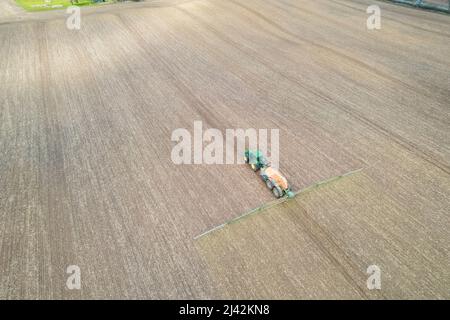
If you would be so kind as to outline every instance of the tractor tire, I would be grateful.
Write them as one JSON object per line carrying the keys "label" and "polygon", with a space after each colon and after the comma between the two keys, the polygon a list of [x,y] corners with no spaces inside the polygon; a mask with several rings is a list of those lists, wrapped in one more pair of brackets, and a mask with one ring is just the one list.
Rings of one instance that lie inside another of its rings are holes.
{"label": "tractor tire", "polygon": [[273,193],[276,198],[280,198],[284,195],[283,194],[282,190],[278,187],[274,187],[272,190]]}
{"label": "tractor tire", "polygon": [[273,183],[269,180],[271,179],[267,179],[266,181],[266,185],[270,191],[271,190],[275,187],[274,186]]}
{"label": "tractor tire", "polygon": [[258,166],[256,164],[252,164],[250,165],[253,171],[256,172],[259,170]]}
{"label": "tractor tire", "polygon": [[244,160],[247,165],[249,162],[249,158],[248,157],[244,157]]}

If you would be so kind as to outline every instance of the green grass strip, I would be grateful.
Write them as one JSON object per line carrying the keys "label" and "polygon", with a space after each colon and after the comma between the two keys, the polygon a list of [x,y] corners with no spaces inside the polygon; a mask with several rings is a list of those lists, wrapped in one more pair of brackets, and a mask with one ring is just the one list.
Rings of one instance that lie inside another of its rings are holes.
{"label": "green grass strip", "polygon": [[78,2],[74,1],[73,3],[69,0],[52,0],[48,1],[42,0],[15,0],[19,5],[27,11],[33,12],[53,10],[64,9],[72,5],[77,6],[88,6],[100,4],[105,3],[111,3],[116,1],[111,0],[107,0],[104,2],[94,2],[90,0],[79,0]]}

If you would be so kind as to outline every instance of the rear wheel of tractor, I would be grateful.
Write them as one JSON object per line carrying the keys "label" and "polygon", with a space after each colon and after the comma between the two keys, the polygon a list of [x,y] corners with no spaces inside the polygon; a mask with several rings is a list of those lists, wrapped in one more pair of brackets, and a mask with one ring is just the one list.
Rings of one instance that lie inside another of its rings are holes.
{"label": "rear wheel of tractor", "polygon": [[251,164],[251,166],[252,170],[256,172],[257,170],[258,172],[258,168],[256,164]]}
{"label": "rear wheel of tractor", "polygon": [[271,190],[272,190],[274,186],[273,185],[271,181],[270,180],[269,178],[267,181],[266,179],[266,185],[270,191]]}
{"label": "rear wheel of tractor", "polygon": [[244,157],[244,160],[247,165],[249,162],[249,158],[248,157]]}
{"label": "rear wheel of tractor", "polygon": [[281,198],[283,194],[280,188],[278,187],[274,187],[272,190],[272,191],[276,198]]}

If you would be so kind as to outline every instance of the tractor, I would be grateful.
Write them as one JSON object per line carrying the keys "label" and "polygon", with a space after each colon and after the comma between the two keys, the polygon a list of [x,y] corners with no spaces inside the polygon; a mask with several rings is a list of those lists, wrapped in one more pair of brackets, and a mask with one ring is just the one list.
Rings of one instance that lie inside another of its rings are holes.
{"label": "tractor", "polygon": [[272,192],[276,198],[280,198],[286,195],[286,196],[290,198],[294,197],[294,193],[292,192],[288,183],[285,177],[281,175],[281,173],[271,167],[269,163],[260,150],[254,151],[246,149],[244,157],[245,162],[251,166],[252,170],[256,172],[260,170],[259,174],[262,179],[266,184],[266,185]]}
{"label": "tractor", "polygon": [[244,159],[245,163],[250,164],[251,169],[256,172],[262,168],[270,166],[269,162],[267,160],[264,156],[261,151],[257,150],[258,151],[252,151],[247,149],[245,152]]}

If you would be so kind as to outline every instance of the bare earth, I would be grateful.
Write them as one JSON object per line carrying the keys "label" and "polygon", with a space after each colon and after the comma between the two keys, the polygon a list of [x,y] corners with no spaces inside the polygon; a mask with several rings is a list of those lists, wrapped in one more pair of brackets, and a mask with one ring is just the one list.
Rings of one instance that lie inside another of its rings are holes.
{"label": "bare earth", "polygon": [[14,0],[0,0],[0,23],[8,19],[22,19],[25,14],[24,10],[16,4]]}
{"label": "bare earth", "polygon": [[[160,1],[83,9],[81,31],[69,31],[65,26],[65,12],[48,12],[22,18],[0,17],[0,299],[65,298],[450,298],[450,16],[379,2],[382,12],[382,30],[366,30],[366,9],[373,1],[216,0]],[[247,166],[174,165],[171,160],[171,132],[178,127],[192,130],[194,120],[202,120],[205,128],[280,128],[281,170],[297,189],[350,170],[364,168],[360,174],[332,183],[194,241],[195,236],[274,198]],[[374,263],[382,269],[382,290],[374,292],[366,288],[366,268]],[[82,270],[82,290],[66,289],[66,267],[77,264]]]}

